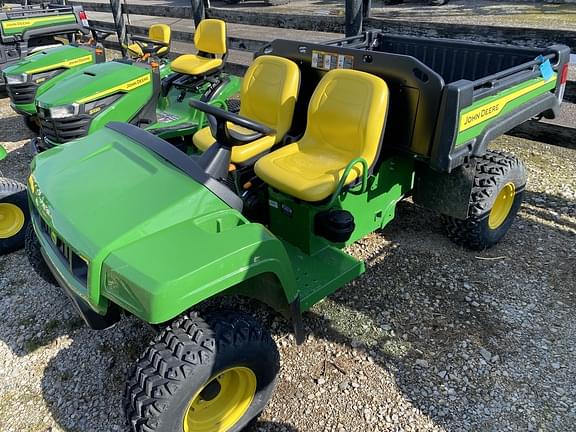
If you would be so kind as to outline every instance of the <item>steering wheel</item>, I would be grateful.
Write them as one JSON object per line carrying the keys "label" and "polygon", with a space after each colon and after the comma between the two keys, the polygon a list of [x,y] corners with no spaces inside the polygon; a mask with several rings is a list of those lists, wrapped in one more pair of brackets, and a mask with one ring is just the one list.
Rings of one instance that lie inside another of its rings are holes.
{"label": "steering wheel", "polygon": [[146,37],[140,36],[131,36],[130,39],[138,45],[141,49],[143,53],[147,54],[151,54],[155,53],[161,49],[169,46],[169,43],[157,40],[154,40]]}
{"label": "steering wheel", "polygon": [[115,33],[115,31],[108,29],[90,26],[88,28],[90,31],[94,40],[97,42],[104,40]]}
{"label": "steering wheel", "polygon": [[[219,144],[225,147],[231,147],[246,144],[259,138],[266,135],[273,135],[276,131],[272,128],[239,115],[216,107],[207,103],[193,99],[188,102],[190,106],[206,113],[208,118],[212,134]],[[228,122],[256,132],[252,134],[243,134],[229,129],[227,124]]]}

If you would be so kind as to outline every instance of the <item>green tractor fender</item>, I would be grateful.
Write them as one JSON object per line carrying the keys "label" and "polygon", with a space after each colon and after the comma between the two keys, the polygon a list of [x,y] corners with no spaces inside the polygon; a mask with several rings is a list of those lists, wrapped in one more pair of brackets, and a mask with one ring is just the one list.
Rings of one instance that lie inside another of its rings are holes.
{"label": "green tractor fender", "polygon": [[112,252],[104,262],[101,278],[102,282],[101,295],[149,323],[158,324],[167,322],[205,300],[221,295],[238,294],[259,300],[286,315],[290,315],[290,305],[298,298],[295,279],[288,255],[281,241],[260,224],[250,223],[236,210],[229,209],[213,213],[172,226]]}

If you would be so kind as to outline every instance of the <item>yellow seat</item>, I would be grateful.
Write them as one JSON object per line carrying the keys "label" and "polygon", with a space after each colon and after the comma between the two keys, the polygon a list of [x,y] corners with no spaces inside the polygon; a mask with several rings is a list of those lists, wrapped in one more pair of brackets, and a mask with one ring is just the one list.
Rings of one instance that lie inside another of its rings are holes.
{"label": "yellow seat", "polygon": [[227,44],[226,25],[224,21],[216,19],[203,19],[197,27],[194,36],[194,45],[199,50],[198,54],[188,54],[180,56],[172,62],[171,67],[174,72],[190,75],[204,75],[221,67],[227,54]]}
{"label": "yellow seat", "polygon": [[[355,158],[364,158],[370,168],[374,164],[378,156],[388,107],[389,93],[387,85],[382,79],[364,72],[352,70],[331,70],[324,76],[313,93],[309,104],[306,130],[302,139],[261,158],[255,165],[255,173],[269,185],[291,196],[309,202],[321,201],[334,193],[347,165]],[[362,174],[362,167],[359,163],[350,172],[344,184],[349,184]]]}
{"label": "yellow seat", "polygon": [[[275,130],[275,134],[268,136],[264,136],[249,143],[232,148],[231,159],[232,163],[244,163],[271,149],[274,144],[279,143],[290,129],[300,84],[300,72],[298,66],[290,60],[280,57],[264,55],[256,58],[247,71],[243,79],[240,95],[241,106],[239,114],[245,117],[267,126]],[[202,129],[194,135],[193,142],[199,150],[205,151],[216,142],[208,126]],[[229,123],[229,128],[242,134],[253,134],[254,132]]]}
{"label": "yellow seat", "polygon": [[[152,40],[165,43],[170,44],[171,40],[171,29],[168,25],[164,24],[153,24],[149,29],[148,38]],[[134,43],[127,46],[127,48],[133,56],[138,57],[138,58],[143,57],[145,53],[142,50],[141,46],[137,43]],[[160,48],[155,54],[158,56],[162,57],[168,54],[169,50],[169,46]],[[142,45],[147,46],[148,44],[141,42]]]}

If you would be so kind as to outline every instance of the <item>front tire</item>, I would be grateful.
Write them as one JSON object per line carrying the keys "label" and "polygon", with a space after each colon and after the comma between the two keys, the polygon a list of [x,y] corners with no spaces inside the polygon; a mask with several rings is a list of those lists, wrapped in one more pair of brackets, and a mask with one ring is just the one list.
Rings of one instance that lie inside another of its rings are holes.
{"label": "front tire", "polygon": [[444,215],[443,220],[448,237],[456,243],[473,250],[484,250],[493,246],[501,240],[510,228],[521,205],[526,183],[526,170],[521,161],[512,155],[503,152],[493,151],[488,151],[484,156],[477,158],[474,183],[470,199],[467,219],[461,220]]}
{"label": "front tire", "polygon": [[204,319],[195,313],[187,314],[165,329],[151,344],[136,364],[129,377],[125,395],[125,410],[131,430],[137,432],[189,432],[240,431],[260,414],[271,397],[275,386],[279,370],[279,354],[275,343],[267,330],[249,314],[233,311],[215,311],[207,314]]}
{"label": "front tire", "polygon": [[0,196],[7,194],[4,198],[0,199],[0,255],[6,254],[20,249],[24,247],[25,233],[30,220],[27,195],[25,186],[18,182],[10,179],[0,178]]}

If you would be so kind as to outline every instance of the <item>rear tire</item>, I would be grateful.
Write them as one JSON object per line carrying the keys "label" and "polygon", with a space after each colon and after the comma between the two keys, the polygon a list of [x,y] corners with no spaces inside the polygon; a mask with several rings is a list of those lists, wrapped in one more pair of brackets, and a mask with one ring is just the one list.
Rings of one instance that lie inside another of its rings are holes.
{"label": "rear tire", "polygon": [[39,242],[34,231],[32,224],[27,227],[25,242],[25,251],[29,262],[34,271],[45,281],[50,284],[57,285],[57,282],[45,261],[42,255]]}
{"label": "rear tire", "polygon": [[484,250],[493,246],[501,240],[510,228],[522,202],[526,181],[526,171],[521,161],[512,155],[503,152],[489,151],[483,156],[476,159],[476,172],[468,210],[468,218],[464,220],[457,219],[447,216],[442,217],[448,237],[457,244],[473,250]]}
{"label": "rear tire", "polygon": [[0,195],[9,194],[0,200],[0,255],[6,254],[20,249],[24,247],[25,233],[30,220],[27,195],[26,189],[24,185],[14,180],[4,178],[0,178]]}
{"label": "rear tire", "polygon": [[240,431],[261,413],[273,393],[279,370],[279,354],[275,343],[267,330],[251,316],[237,311],[217,311],[206,314],[205,320],[195,313],[185,315],[166,328],[149,346],[133,368],[127,383],[124,405],[131,432],[166,432],[208,430]]}

